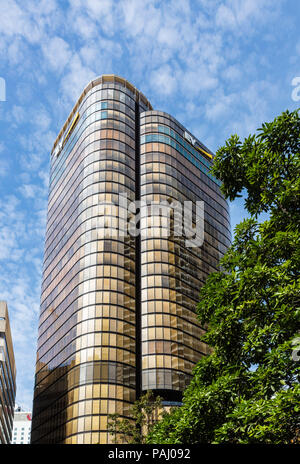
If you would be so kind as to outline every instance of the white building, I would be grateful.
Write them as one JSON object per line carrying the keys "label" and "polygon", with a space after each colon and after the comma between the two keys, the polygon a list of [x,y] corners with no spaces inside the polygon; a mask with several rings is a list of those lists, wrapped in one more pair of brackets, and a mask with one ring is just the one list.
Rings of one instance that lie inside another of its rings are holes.
{"label": "white building", "polygon": [[14,412],[13,431],[11,444],[30,444],[31,428],[31,411],[22,411],[21,407],[16,407]]}

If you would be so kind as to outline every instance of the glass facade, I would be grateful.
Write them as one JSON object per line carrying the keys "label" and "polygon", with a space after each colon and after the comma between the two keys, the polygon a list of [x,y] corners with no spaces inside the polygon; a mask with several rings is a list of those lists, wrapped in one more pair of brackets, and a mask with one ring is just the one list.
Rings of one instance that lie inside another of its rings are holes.
{"label": "glass facade", "polygon": [[[231,242],[228,206],[220,192],[219,182],[208,173],[211,160],[207,149],[200,151],[185,139],[186,129],[168,114],[158,111],[148,111],[141,114],[141,199],[149,205],[156,202],[169,204],[204,201],[204,241],[201,247],[186,247],[186,237],[172,234],[165,238],[163,228],[156,231],[154,238],[145,233],[141,241],[141,265],[142,285],[141,289],[142,339],[142,389],[155,391],[167,400],[180,400],[182,392],[190,381],[192,369],[201,356],[208,353],[208,346],[198,339],[203,332],[195,313],[200,288],[209,273],[217,270],[217,264]],[[200,142],[194,140],[198,147],[204,147]],[[194,215],[193,227],[198,218]],[[163,226],[162,218],[158,225]],[[172,223],[172,215],[168,220]]]}
{"label": "glass facade", "polygon": [[[108,443],[112,440],[107,431],[107,415],[115,412],[128,418],[130,407],[140,393],[146,389],[158,390],[167,402],[180,400],[182,391],[189,381],[192,367],[208,349],[199,339],[203,330],[195,318],[195,310],[199,289],[208,273],[215,270],[230,241],[228,206],[220,192],[218,182],[208,171],[211,160],[205,147],[198,141],[204,152],[197,150],[185,139],[185,129],[169,115],[154,111],[146,98],[128,82],[116,76],[103,76],[89,84],[80,97],[55,142],[52,154],[37,356],[32,428],[32,443],[57,443],[76,444]],[[184,236],[163,238],[116,234],[112,232],[127,216],[126,207],[119,203],[119,194],[126,194],[128,202],[141,201],[145,202],[175,199],[179,202],[201,200],[205,202],[205,233],[203,247],[187,249]]]}
{"label": "glass facade", "polygon": [[12,438],[12,434],[15,402],[16,388],[16,370],[9,320],[7,305],[4,301],[0,301],[0,444],[9,444]]}

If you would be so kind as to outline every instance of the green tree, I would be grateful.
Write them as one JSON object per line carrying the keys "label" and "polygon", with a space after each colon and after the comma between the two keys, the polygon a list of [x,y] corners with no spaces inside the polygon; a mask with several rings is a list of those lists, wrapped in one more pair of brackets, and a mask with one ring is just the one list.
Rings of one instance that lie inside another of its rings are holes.
{"label": "green tree", "polygon": [[[263,124],[255,135],[251,135],[242,142],[237,135],[232,136],[217,152],[212,171],[222,182],[222,191],[231,201],[244,194],[246,208],[250,216],[236,227],[234,241],[221,262],[220,271],[210,275],[201,290],[197,317],[209,328],[203,338],[212,348],[212,354],[201,359],[194,370],[192,381],[184,393],[182,406],[164,417],[153,429],[147,439],[149,443],[283,443],[300,442],[300,418],[299,357],[291,355],[299,329],[300,305],[299,264],[300,212],[299,208],[300,176],[299,152],[300,144],[300,124],[299,110],[294,112],[285,111],[272,122]],[[267,213],[268,220],[259,222],[260,213]]]}
{"label": "green tree", "polygon": [[130,419],[122,419],[120,415],[116,413],[114,414],[110,414],[108,419],[108,431],[113,437],[113,442],[117,444],[118,438],[123,442],[130,444],[141,444],[145,443],[146,435],[150,433],[154,425],[162,411],[162,407],[161,398],[158,396],[155,397],[152,391],[148,391],[138,399],[134,403],[130,411]]}

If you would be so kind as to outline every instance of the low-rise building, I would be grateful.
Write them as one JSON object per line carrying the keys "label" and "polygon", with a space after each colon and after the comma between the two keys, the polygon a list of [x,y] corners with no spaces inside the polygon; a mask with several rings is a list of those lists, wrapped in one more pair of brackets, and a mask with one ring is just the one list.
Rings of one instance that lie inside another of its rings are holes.
{"label": "low-rise building", "polygon": [[0,301],[0,444],[9,444],[11,441],[13,423],[16,390],[16,370],[10,326],[6,301]]}
{"label": "low-rise building", "polygon": [[12,444],[30,444],[31,436],[31,411],[23,411],[20,407],[16,407],[14,416],[13,429]]}

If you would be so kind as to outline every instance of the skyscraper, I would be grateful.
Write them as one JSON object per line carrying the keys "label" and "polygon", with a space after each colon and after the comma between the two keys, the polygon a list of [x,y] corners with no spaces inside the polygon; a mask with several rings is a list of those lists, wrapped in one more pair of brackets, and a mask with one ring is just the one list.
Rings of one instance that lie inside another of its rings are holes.
{"label": "skyscraper", "polygon": [[12,438],[12,434],[16,388],[16,370],[10,326],[7,305],[5,301],[0,301],[0,444],[9,444]]}
{"label": "skyscraper", "polygon": [[214,155],[170,115],[153,109],[146,97],[127,81],[114,75],[105,75],[91,82],[84,90],[55,141],[51,156],[51,170],[38,343],[32,429],[32,443],[108,443],[110,439],[107,429],[107,415],[116,412],[128,418],[130,406],[142,392],[151,389],[163,397],[165,404],[180,402],[183,390],[190,380],[192,367],[209,348],[198,339],[203,332],[195,313],[200,287],[209,273],[217,269],[218,262],[230,243],[230,231],[228,206],[220,191],[219,182],[208,172]]}

